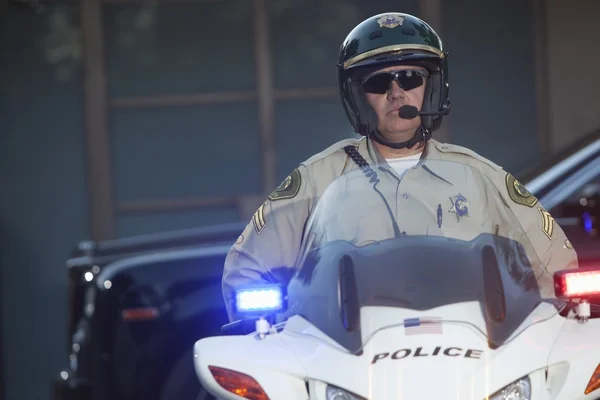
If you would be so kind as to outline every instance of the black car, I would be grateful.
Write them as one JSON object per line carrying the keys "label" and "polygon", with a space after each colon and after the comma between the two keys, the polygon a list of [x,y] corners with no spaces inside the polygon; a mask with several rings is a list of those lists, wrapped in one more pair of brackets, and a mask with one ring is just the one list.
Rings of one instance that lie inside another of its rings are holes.
{"label": "black car", "polygon": [[[129,238],[98,243],[82,243],[68,261],[69,287],[68,366],[53,384],[54,400],[73,399],[115,400],[134,399],[155,400],[204,398],[195,374],[192,360],[193,343],[200,338],[220,334],[220,327],[228,322],[221,292],[221,274],[226,253],[243,228],[244,224],[228,225]],[[600,262],[600,132],[596,132],[536,167],[516,176],[553,215],[571,240],[578,253],[581,266]]]}
{"label": "black car", "polygon": [[81,242],[67,263],[69,280],[68,289],[68,366],[53,384],[53,400],[77,399],[96,400],[140,399],[155,400],[178,399],[200,399],[201,388],[193,371],[192,356],[193,343],[199,338],[221,333],[219,328],[228,322],[221,292],[221,278],[225,254],[246,224],[233,224],[134,237],[97,243]]}
{"label": "black car", "polygon": [[577,252],[580,266],[598,265],[600,261],[600,130],[585,137],[560,153],[549,158],[536,167],[522,173],[520,179],[550,213],[565,232]]}

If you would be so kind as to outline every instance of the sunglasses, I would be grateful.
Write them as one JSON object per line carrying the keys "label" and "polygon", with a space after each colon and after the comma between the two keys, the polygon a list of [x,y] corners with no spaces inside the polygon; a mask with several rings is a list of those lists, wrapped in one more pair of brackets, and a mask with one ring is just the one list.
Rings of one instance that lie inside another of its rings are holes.
{"label": "sunglasses", "polygon": [[403,70],[381,72],[377,72],[366,76],[361,80],[364,88],[365,92],[376,94],[385,94],[390,88],[393,81],[397,82],[400,87],[405,91],[409,91],[421,86],[428,75],[424,70],[409,70],[405,69]]}

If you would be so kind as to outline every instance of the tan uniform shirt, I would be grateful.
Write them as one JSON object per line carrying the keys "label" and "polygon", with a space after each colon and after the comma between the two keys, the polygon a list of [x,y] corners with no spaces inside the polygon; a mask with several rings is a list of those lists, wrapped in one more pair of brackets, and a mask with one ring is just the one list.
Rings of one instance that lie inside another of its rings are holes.
{"label": "tan uniform shirt", "polygon": [[[379,180],[377,186],[385,197],[399,229],[406,234],[430,234],[469,239],[483,231],[513,238],[513,232],[526,233],[524,248],[542,263],[535,272],[543,295],[553,297],[552,273],[556,270],[577,267],[577,256],[562,230],[550,215],[524,187],[502,168],[466,148],[429,140],[419,165],[407,170],[401,178],[387,164],[368,138],[342,140],[300,164],[268,198],[256,212],[226,257],[222,285],[224,298],[230,320],[233,319],[231,304],[234,288],[248,284],[274,282],[286,283],[292,275],[301,250],[307,222],[317,202],[326,191],[326,196],[338,195],[347,200],[334,202],[336,210],[319,211],[318,216],[328,215],[328,227],[342,227],[336,232],[331,228],[327,233],[346,240],[371,240],[393,237],[393,222],[382,198],[373,191],[368,179],[344,150],[344,146],[353,145],[376,173]],[[360,233],[357,227],[344,226],[343,215],[353,215],[350,219],[353,223],[360,222]],[[372,194],[360,198],[353,204],[352,195],[355,191]],[[337,181],[343,174],[350,174]]]}

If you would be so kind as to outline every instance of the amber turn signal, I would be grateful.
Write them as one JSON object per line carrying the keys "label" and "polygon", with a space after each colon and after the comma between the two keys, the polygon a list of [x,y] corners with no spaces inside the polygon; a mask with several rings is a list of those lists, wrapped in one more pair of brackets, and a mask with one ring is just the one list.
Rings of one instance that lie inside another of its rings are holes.
{"label": "amber turn signal", "polygon": [[599,364],[592,375],[584,393],[588,394],[595,390],[600,388],[600,364]]}
{"label": "amber turn signal", "polygon": [[218,384],[226,390],[244,398],[251,400],[269,400],[269,398],[256,380],[250,376],[242,373],[231,370],[213,366],[208,367]]}

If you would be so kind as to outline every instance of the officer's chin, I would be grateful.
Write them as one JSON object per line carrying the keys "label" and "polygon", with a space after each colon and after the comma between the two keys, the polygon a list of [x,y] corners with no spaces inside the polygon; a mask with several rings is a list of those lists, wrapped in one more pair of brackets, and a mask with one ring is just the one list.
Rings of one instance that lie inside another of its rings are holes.
{"label": "officer's chin", "polygon": [[383,136],[390,136],[390,139],[394,139],[394,140],[398,137],[402,137],[406,136],[408,138],[404,140],[410,139],[414,134],[416,130],[421,124],[420,117],[410,120],[401,119],[398,115],[389,120],[385,127],[383,131]]}

